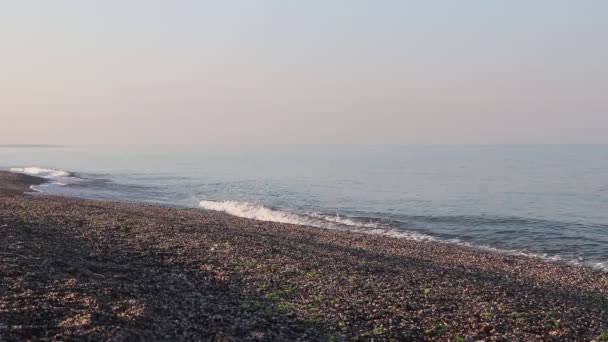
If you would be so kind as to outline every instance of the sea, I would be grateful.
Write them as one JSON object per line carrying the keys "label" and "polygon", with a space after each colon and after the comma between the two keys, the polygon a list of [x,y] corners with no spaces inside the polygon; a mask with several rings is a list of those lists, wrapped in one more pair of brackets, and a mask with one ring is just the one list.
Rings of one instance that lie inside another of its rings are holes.
{"label": "sea", "polygon": [[0,146],[0,169],[44,177],[49,183],[32,187],[32,194],[41,193],[110,201],[138,202],[224,212],[231,215],[259,220],[306,225],[312,229],[336,229],[391,236],[399,238],[463,245],[509,255],[526,255],[552,262],[560,262],[608,271],[608,145],[427,146],[166,146],[11,146]]}

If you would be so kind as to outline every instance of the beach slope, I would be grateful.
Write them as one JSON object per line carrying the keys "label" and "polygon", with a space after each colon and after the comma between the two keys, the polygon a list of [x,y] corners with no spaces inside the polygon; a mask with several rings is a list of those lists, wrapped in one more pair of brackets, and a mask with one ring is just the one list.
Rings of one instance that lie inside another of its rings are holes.
{"label": "beach slope", "polygon": [[220,213],[191,209],[176,209],[140,204],[103,202],[60,197],[22,194],[32,185],[41,183],[41,179],[0,172],[0,341],[28,339],[42,340],[73,339],[148,341],[155,340],[216,340],[220,341],[265,340],[305,341],[374,340],[416,341],[421,340],[522,340],[599,340],[608,336],[608,276],[601,272],[523,257],[504,256],[462,247],[431,242],[422,242],[244,219]]}

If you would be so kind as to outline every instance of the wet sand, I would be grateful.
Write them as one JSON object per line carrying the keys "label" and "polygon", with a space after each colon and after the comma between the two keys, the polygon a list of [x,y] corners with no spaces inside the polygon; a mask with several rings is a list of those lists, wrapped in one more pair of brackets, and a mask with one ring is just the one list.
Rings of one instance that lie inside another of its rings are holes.
{"label": "wet sand", "polygon": [[429,242],[422,242],[244,219],[220,213],[189,209],[175,209],[149,205],[93,201],[61,197],[21,194],[42,179],[0,172],[0,341],[30,339],[37,340],[78,339],[129,341],[190,340],[239,341],[245,340],[310,341],[373,340],[415,341],[422,340],[470,341],[482,340],[495,341],[600,340],[608,337],[608,273],[522,257],[504,256],[458,246]]}

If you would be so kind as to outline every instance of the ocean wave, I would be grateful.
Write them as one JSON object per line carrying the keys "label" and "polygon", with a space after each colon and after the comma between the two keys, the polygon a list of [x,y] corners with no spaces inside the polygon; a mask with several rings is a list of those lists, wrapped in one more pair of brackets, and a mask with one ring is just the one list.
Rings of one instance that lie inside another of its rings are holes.
{"label": "ocean wave", "polygon": [[10,170],[11,172],[27,174],[49,179],[60,177],[69,177],[73,175],[69,171],[63,170],[54,169],[38,167],[32,166],[34,167],[12,168]]}
{"label": "ocean wave", "polygon": [[442,243],[453,244],[466,247],[504,255],[511,256],[520,256],[542,260],[548,262],[554,262],[568,264],[579,267],[584,267],[605,272],[608,272],[608,261],[604,261],[591,259],[586,260],[582,258],[569,255],[553,255],[546,253],[537,253],[525,250],[517,249],[506,249],[498,248],[482,244],[478,244],[465,241],[456,238],[454,239],[436,239],[437,242]]}
{"label": "ocean wave", "polygon": [[435,240],[436,238],[426,234],[410,231],[405,231],[398,229],[398,226],[394,223],[368,218],[358,218],[318,213],[304,213],[298,214],[276,209],[253,203],[236,201],[218,201],[204,200],[199,202],[199,207],[209,210],[224,212],[231,215],[239,217],[257,220],[299,225],[338,230],[347,230],[361,233],[392,236],[405,238],[413,240],[422,241]]}
{"label": "ocean wave", "polygon": [[430,241],[461,246],[509,256],[522,256],[539,259],[549,262],[558,262],[608,272],[608,261],[594,260],[586,260],[570,256],[560,255],[550,255],[546,253],[536,253],[524,250],[504,249],[486,245],[473,243],[456,238],[446,239],[419,232],[399,228],[399,224],[393,224],[371,219],[350,217],[317,213],[305,213],[299,214],[271,208],[261,205],[247,202],[231,201],[218,201],[204,200],[199,202],[199,207],[208,210],[224,212],[234,216],[257,220],[299,225],[338,230],[344,230],[375,235],[381,235],[417,241]]}
{"label": "ocean wave", "polygon": [[65,170],[48,168],[33,166],[28,167],[15,167],[10,169],[11,172],[25,174],[40,177],[45,179],[50,182],[39,186],[32,186],[31,188],[36,191],[42,191],[41,188],[51,185],[60,186],[64,186],[70,184],[76,183],[83,180],[74,175],[74,173]]}
{"label": "ocean wave", "polygon": [[199,203],[200,208],[210,210],[224,212],[234,216],[264,221],[269,221],[283,223],[305,225],[311,225],[310,222],[299,216],[299,215],[262,206],[246,202],[230,201],[214,201],[204,200]]}
{"label": "ocean wave", "polygon": [[318,213],[306,213],[298,214],[286,211],[275,209],[265,206],[248,202],[232,201],[218,201],[204,200],[199,202],[199,207],[209,210],[224,212],[234,216],[258,220],[317,227],[333,229],[341,227],[354,227],[376,229],[381,229],[387,225],[379,221],[374,221],[370,219],[362,219],[343,217],[336,215],[326,215]]}
{"label": "ocean wave", "polygon": [[352,226],[376,229],[382,228],[382,223],[364,219],[351,218],[342,216],[342,217],[337,214],[335,215],[324,215],[317,213],[308,213],[309,216],[318,219],[331,223],[347,226]]}

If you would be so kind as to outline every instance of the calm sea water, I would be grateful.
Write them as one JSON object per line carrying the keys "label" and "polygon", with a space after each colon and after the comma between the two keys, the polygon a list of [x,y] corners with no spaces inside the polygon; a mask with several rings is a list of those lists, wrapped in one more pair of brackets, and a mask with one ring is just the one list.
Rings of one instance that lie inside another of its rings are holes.
{"label": "calm sea water", "polygon": [[133,201],[224,211],[233,215],[258,219],[419,239],[435,240],[470,245],[503,253],[524,254],[608,270],[608,145],[549,146],[460,146],[438,147],[312,147],[132,146],[0,147],[0,168],[44,176],[53,182],[35,189],[47,193],[106,200]]}

